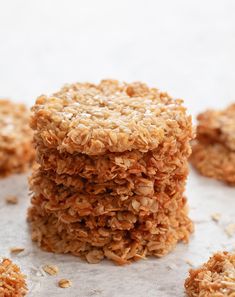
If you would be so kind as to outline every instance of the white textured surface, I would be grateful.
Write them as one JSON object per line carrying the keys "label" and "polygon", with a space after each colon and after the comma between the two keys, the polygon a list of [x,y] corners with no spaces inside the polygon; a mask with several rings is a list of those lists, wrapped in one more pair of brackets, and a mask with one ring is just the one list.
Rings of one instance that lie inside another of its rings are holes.
{"label": "white textured surface", "polygon": [[[24,101],[31,106],[37,95],[57,90],[63,83],[77,81],[96,81],[107,76],[129,81],[141,80],[167,91],[171,94],[185,98],[186,104],[193,115],[210,106],[223,107],[234,100],[235,60],[235,21],[234,17],[235,1],[200,0],[195,2],[186,0],[156,1],[121,0],[117,1],[102,0],[70,1],[50,0],[32,1],[9,0],[0,2],[0,97],[10,97],[17,101]],[[212,252],[225,249],[232,250],[235,246],[235,237],[228,238],[223,229],[228,223],[235,223],[235,189],[214,181],[198,176],[195,172],[191,171],[187,188],[187,194],[191,208],[191,216],[196,224],[196,230],[189,245],[180,244],[173,253],[162,259],[151,259],[120,268],[107,261],[97,265],[89,265],[72,256],[54,255],[42,252],[35,246],[31,244],[26,218],[26,210],[29,203],[26,175],[14,176],[0,181],[0,256],[9,256],[9,248],[13,246],[22,246],[26,249],[24,253],[13,258],[29,276],[30,296],[40,297],[47,296],[86,297],[90,296],[113,297],[133,296],[138,297],[183,297],[183,283],[189,267],[184,260],[190,260],[196,265],[205,261]],[[38,276],[36,270],[42,265],[49,262],[54,263],[60,267],[59,276]],[[58,278],[70,278],[74,285],[68,289],[57,288]],[[16,194],[20,200],[18,205],[6,205],[4,199],[7,194]],[[210,215],[215,212],[222,213],[221,221],[217,224],[211,220]]]}

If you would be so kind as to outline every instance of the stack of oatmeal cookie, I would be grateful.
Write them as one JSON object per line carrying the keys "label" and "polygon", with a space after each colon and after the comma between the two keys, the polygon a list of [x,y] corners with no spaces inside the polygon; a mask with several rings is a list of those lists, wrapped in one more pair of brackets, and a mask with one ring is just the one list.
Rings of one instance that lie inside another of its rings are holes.
{"label": "stack of oatmeal cookie", "polygon": [[187,214],[186,200],[184,196],[185,183],[188,173],[187,160],[191,152],[189,143],[193,136],[191,118],[187,116],[181,100],[174,100],[166,94],[140,83],[128,84],[110,80],[106,80],[97,85],[87,83],[68,85],[50,97],[44,96],[39,97],[34,105],[31,126],[35,132],[34,136],[39,167],[34,169],[30,182],[32,193],[32,205],[29,211],[29,219],[32,229],[32,237],[44,250],[61,253],[70,253],[86,258],[88,262],[95,263],[106,257],[119,264],[123,264],[151,255],[160,257],[171,251],[179,240],[187,241],[194,228]]}
{"label": "stack of oatmeal cookie", "polygon": [[201,174],[221,180],[231,184],[235,184],[235,103],[224,110],[219,111],[215,110],[208,110],[198,116],[197,137],[193,146],[192,163]]}

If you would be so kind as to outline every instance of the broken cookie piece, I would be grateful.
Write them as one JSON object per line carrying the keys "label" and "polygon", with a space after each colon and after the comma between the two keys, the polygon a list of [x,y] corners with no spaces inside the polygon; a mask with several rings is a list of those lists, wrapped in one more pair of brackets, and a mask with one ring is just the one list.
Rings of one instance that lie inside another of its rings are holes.
{"label": "broken cookie piece", "polygon": [[197,269],[191,269],[189,272],[189,276],[185,282],[185,286],[186,292],[189,297],[214,297],[212,296],[221,297],[230,297],[235,296],[235,253],[220,252],[215,254],[211,257],[207,263]]}
{"label": "broken cookie piece", "polygon": [[0,263],[0,296],[9,297],[20,297],[25,296],[27,292],[26,277],[21,273],[20,268],[9,259],[4,258]]}

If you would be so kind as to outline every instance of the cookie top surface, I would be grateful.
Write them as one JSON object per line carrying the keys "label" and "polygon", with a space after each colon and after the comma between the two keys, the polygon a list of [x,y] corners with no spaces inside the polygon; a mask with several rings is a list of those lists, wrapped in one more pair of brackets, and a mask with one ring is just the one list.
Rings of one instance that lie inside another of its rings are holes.
{"label": "cookie top surface", "polygon": [[14,103],[6,99],[0,99],[0,149],[5,150],[16,149],[17,145],[26,142],[32,142],[32,132],[29,126],[29,122],[30,114],[29,110],[27,109],[25,105],[21,104]]}
{"label": "cookie top surface", "polygon": [[35,137],[36,143],[42,142],[47,147],[55,147],[60,151],[66,151],[70,153],[79,152],[91,155],[103,154],[108,151],[113,152],[121,152],[136,149],[142,151],[146,151],[156,148],[162,142],[171,136],[185,140],[185,135],[191,135],[191,118],[186,115],[185,109],[182,105],[182,100],[173,100],[167,93],[162,93],[156,89],[147,87],[145,84],[137,82],[132,84],[122,83],[112,80],[105,80],[96,85],[88,83],[78,83],[65,86],[58,92],[50,96],[40,96],[37,100],[33,108],[33,115],[31,123],[31,127],[36,130]]}
{"label": "cookie top surface", "polygon": [[213,296],[232,296],[235,291],[235,253],[221,252],[215,254],[210,258],[208,262],[198,269],[192,269],[190,272],[190,277],[186,280],[185,285],[186,290],[189,296],[198,296],[202,297]]}
{"label": "cookie top surface", "polygon": [[210,140],[214,142],[220,142],[231,150],[235,150],[235,103],[222,110],[208,110],[198,116],[198,126],[197,130],[199,137],[205,137]]}

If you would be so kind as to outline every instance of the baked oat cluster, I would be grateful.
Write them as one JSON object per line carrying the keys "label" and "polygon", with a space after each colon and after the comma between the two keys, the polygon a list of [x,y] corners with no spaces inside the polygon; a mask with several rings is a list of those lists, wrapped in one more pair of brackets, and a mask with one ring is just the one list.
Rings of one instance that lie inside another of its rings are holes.
{"label": "baked oat cluster", "polygon": [[26,295],[27,291],[27,287],[25,277],[21,272],[19,267],[17,265],[13,264],[11,260],[9,259],[3,259],[0,263],[0,296],[3,297],[21,297]]}
{"label": "baked oat cluster", "polygon": [[5,176],[11,173],[17,173],[25,171],[29,166],[32,162],[34,157],[34,150],[32,144],[32,140],[33,134],[29,126],[29,120],[30,114],[25,105],[13,103],[8,100],[0,100],[0,176]]}
{"label": "baked oat cluster", "polygon": [[193,152],[191,158],[191,162],[199,172],[203,175],[217,179],[235,185],[235,103],[224,110],[221,111],[209,110],[199,115],[198,117],[197,138],[193,145]]}
{"label": "baked oat cluster", "polygon": [[198,269],[190,270],[189,275],[185,282],[185,288],[187,293],[189,297],[235,297],[235,253],[222,252],[215,254],[210,258],[208,262]]}
{"label": "baked oat cluster", "polygon": [[140,83],[126,84],[111,80],[103,80],[99,85],[80,83],[66,86],[50,97],[42,96],[38,98],[34,107],[31,125],[34,131],[38,168],[34,169],[30,182],[31,189],[33,194],[28,215],[32,230],[32,238],[45,250],[58,253],[70,253],[84,258],[90,263],[97,263],[106,257],[121,265],[152,255],[160,257],[172,250],[178,241],[187,241],[194,226],[189,218],[184,191],[188,172],[187,161],[191,151],[189,143],[193,136],[191,118],[187,116],[181,100],[174,100],[166,94]]}

